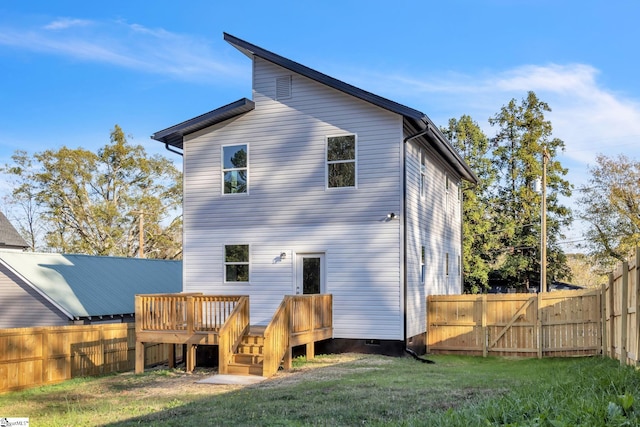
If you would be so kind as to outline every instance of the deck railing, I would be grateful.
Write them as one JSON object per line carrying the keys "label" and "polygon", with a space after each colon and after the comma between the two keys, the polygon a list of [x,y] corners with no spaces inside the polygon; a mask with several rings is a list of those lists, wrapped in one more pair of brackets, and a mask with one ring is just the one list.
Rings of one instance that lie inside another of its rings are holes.
{"label": "deck railing", "polygon": [[217,332],[222,326],[241,300],[242,296],[224,296],[204,295],[200,293],[185,293],[183,294],[149,294],[136,296],[136,323],[139,331],[183,331],[188,333],[199,332]]}
{"label": "deck railing", "polygon": [[228,366],[232,359],[234,353],[243,337],[249,330],[249,297],[245,297],[240,298],[233,311],[227,316],[225,324],[218,330],[219,360],[219,374],[225,374],[228,372]]}
{"label": "deck railing", "polygon": [[[285,296],[264,333],[264,349],[263,376],[270,376],[276,373],[283,358],[289,359],[287,353],[291,347],[298,345],[312,343],[317,340],[331,337],[333,324],[332,307],[332,294],[320,294],[318,295],[305,295]],[[285,360],[285,369],[290,364],[290,360]]]}
{"label": "deck railing", "polygon": [[291,304],[289,303],[291,296],[285,296],[265,330],[264,335],[264,347],[263,376],[269,377],[276,373],[279,367],[281,361],[289,347],[290,331],[290,316]]}
{"label": "deck railing", "polygon": [[[200,345],[219,345],[219,372],[225,373],[243,335],[248,332],[250,323],[249,314],[249,296],[236,296],[204,295],[200,293],[184,294],[157,294],[136,296],[136,372],[142,372],[144,368],[144,342],[154,342],[180,344],[188,344],[186,356],[187,371],[192,371],[195,366],[195,346]],[[285,367],[290,367],[291,359],[291,347],[306,344],[312,353],[314,342],[333,337],[332,294],[320,294],[318,295],[307,295],[285,296],[277,311],[264,332],[264,348],[263,375],[270,376],[277,372],[281,361],[285,358]]]}

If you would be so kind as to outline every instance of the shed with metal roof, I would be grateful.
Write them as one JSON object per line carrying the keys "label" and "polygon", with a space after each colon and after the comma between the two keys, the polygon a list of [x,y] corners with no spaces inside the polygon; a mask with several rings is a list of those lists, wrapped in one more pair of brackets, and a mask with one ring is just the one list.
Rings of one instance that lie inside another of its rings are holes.
{"label": "shed with metal roof", "polygon": [[163,293],[176,293],[182,290],[182,261],[43,253],[0,251],[0,328],[6,328],[113,322],[130,322],[134,320],[134,298],[136,294]]}

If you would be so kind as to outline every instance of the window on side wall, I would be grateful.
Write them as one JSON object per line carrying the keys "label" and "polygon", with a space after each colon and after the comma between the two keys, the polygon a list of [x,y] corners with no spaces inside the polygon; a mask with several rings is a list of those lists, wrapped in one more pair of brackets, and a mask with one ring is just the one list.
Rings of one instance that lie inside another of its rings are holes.
{"label": "window on side wall", "polygon": [[449,253],[446,253],[445,256],[445,275],[448,276],[449,276]]}
{"label": "window on side wall", "polygon": [[356,164],[356,135],[345,135],[343,136],[331,136],[327,137],[326,159],[327,159],[327,188],[356,187],[356,175],[357,171]]}
{"label": "window on side wall", "polygon": [[248,145],[244,144],[242,145],[222,146],[222,165],[223,193],[228,194],[248,193]]}
{"label": "window on side wall", "polygon": [[425,283],[426,275],[426,250],[425,246],[421,246],[421,282],[424,286]]}
{"label": "window on side wall", "polygon": [[249,245],[225,245],[224,250],[225,282],[240,283],[249,283],[249,278],[250,265],[249,258]]}
{"label": "window on side wall", "polygon": [[420,195],[423,199],[425,197],[426,193],[426,153],[424,149],[420,149],[420,179],[419,183]]}

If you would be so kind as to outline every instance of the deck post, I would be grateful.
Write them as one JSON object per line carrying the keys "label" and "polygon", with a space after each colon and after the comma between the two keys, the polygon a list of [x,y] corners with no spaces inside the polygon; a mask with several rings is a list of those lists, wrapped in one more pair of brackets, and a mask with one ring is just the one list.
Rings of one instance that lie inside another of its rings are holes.
{"label": "deck post", "polygon": [[175,344],[167,344],[168,346],[168,365],[170,369],[171,369],[175,368],[176,362],[176,351]]}
{"label": "deck post", "polygon": [[288,370],[292,369],[292,347],[288,346],[287,350],[285,353],[283,360],[283,368],[284,370]]}
{"label": "deck post", "polygon": [[306,358],[307,360],[311,360],[315,358],[315,343],[314,341],[310,341],[312,342],[306,344]]}
{"label": "deck post", "polygon": [[144,373],[145,349],[144,343],[136,340],[135,355],[135,374],[139,374]]}
{"label": "deck post", "polygon": [[197,346],[192,344],[187,344],[186,365],[186,372],[191,373],[195,369],[196,351]]}
{"label": "deck post", "polygon": [[134,305],[135,319],[135,333],[136,337],[135,354],[135,373],[140,374],[144,372],[145,352],[145,348],[144,343],[139,341],[139,337],[141,332],[143,328],[143,324],[145,313],[143,313],[143,308],[142,297],[139,295],[135,295]]}

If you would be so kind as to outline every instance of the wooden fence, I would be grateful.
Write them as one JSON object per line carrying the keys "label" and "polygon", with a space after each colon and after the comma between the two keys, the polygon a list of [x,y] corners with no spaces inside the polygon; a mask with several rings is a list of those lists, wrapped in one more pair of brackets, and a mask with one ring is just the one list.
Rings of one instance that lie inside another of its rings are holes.
{"label": "wooden fence", "polygon": [[456,353],[460,354],[543,357],[560,357],[601,354],[603,328],[602,289],[581,291],[563,291],[534,294],[512,294],[429,296],[427,302],[427,351],[431,353]]}
{"label": "wooden fence", "polygon": [[[75,377],[86,376],[133,370],[135,363],[135,323],[120,323],[118,324],[82,325],[5,329],[0,330],[0,393],[4,392],[60,382]],[[145,363],[151,366],[168,360],[168,344],[149,344],[145,351]]]}
{"label": "wooden fence", "polygon": [[605,321],[603,340],[603,353],[607,356],[620,360],[621,364],[637,365],[640,361],[640,340],[638,336],[640,332],[640,299],[639,295],[640,291],[640,266],[640,249],[636,249],[635,258],[620,264],[609,276],[609,282],[603,286],[604,301],[603,314]]}

